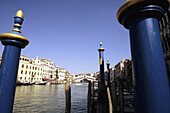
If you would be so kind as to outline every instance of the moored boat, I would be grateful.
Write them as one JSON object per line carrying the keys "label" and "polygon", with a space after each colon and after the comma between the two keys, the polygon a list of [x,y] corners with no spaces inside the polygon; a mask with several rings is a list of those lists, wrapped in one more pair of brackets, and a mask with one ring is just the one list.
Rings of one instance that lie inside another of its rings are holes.
{"label": "moored boat", "polygon": [[49,82],[36,82],[35,85],[44,85],[48,83]]}

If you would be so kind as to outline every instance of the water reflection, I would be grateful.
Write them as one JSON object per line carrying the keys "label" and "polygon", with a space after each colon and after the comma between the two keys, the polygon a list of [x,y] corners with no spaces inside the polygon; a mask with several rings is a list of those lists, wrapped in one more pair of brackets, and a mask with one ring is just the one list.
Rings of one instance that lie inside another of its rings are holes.
{"label": "water reflection", "polygon": [[65,85],[51,85],[47,86],[41,85],[34,85],[30,86],[17,86],[16,90],[14,106],[13,112],[16,113],[21,112],[19,113],[28,112],[48,112],[53,113],[55,112],[60,113],[64,113],[65,111],[65,95],[64,97],[65,91]]}
{"label": "water reflection", "polygon": [[[16,88],[15,99],[14,104],[13,113],[35,112],[42,113],[64,113],[65,111],[65,84],[61,84],[63,85],[51,85],[47,86],[43,85],[22,86],[17,86]],[[77,86],[73,84],[71,84],[71,96],[72,94],[71,102],[71,112],[74,113],[86,113],[87,111],[87,84],[83,84],[79,86]]]}
{"label": "water reflection", "polygon": [[72,97],[71,100],[72,98],[71,103],[71,113],[87,113],[87,99],[88,85],[87,83],[82,83],[82,85],[79,85],[71,84],[71,89],[72,87],[71,92]]}

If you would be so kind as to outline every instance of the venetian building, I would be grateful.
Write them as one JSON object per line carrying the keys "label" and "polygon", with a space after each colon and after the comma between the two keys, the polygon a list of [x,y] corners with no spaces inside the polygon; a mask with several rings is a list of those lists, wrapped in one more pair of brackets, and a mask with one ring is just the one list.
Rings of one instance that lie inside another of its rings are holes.
{"label": "venetian building", "polygon": [[[167,70],[169,81],[170,84],[170,7],[166,13],[165,13],[163,17],[159,22],[160,31],[162,43],[164,54],[166,64]],[[168,0],[169,2],[170,5],[170,0]]]}
{"label": "venetian building", "polygon": [[37,82],[41,82],[42,80],[43,71],[43,67],[41,65],[37,65],[29,59],[30,58],[22,55],[20,56],[20,60],[19,64],[17,82],[26,83]]}
{"label": "venetian building", "polygon": [[60,70],[59,68],[58,75],[58,83],[64,83],[66,79],[66,73],[67,73],[66,69],[62,68]]}
{"label": "venetian building", "polygon": [[37,65],[41,65],[43,68],[43,80],[49,81],[54,80],[58,79],[57,78],[57,74],[58,68],[50,59],[39,59],[37,55],[36,59],[33,59],[32,57],[32,61]]}

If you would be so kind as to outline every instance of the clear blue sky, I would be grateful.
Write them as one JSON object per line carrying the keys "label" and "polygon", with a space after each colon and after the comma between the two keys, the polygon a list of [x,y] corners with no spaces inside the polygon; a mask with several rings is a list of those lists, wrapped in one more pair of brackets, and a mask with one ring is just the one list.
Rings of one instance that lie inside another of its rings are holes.
{"label": "clear blue sky", "polygon": [[[20,9],[24,12],[24,22],[21,30],[23,35],[29,39],[30,43],[26,48],[22,50],[21,54],[29,57],[30,58],[34,58],[38,55],[40,59],[51,59],[55,64],[61,68],[64,68],[73,73],[76,74],[80,73],[95,72],[99,71],[99,59],[98,53],[99,43],[103,41],[103,48],[105,48],[105,64],[108,58],[109,59],[112,67],[122,60],[131,57],[129,35],[129,31],[119,24],[116,18],[117,11],[120,7],[126,0],[0,0],[0,33],[10,32],[13,28],[13,18],[16,12]],[[4,47],[0,43],[0,54],[2,54]]]}

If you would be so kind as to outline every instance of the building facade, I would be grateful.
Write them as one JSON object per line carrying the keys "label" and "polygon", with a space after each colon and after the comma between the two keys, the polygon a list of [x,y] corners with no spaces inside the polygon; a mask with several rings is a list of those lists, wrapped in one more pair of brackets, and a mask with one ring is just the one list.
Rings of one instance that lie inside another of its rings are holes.
{"label": "building facade", "polygon": [[[159,22],[160,31],[162,44],[163,49],[164,53],[164,54],[166,65],[168,76],[169,82],[170,84],[170,9],[169,7],[168,11],[167,11]],[[170,0],[168,0],[169,2],[170,4]]]}
{"label": "building facade", "polygon": [[18,72],[18,77],[17,81],[23,83],[28,83],[37,82],[41,82],[43,77],[43,67],[41,65],[37,65],[28,58],[28,57],[21,55],[20,58]]}
{"label": "building facade", "polygon": [[57,72],[59,68],[49,59],[39,59],[37,56],[34,60],[32,57],[32,62],[37,65],[39,65],[43,67],[43,80],[48,81],[56,81],[57,79]]}
{"label": "building facade", "polygon": [[66,79],[66,75],[67,73],[66,69],[62,68],[58,70],[58,83],[65,83]]}

